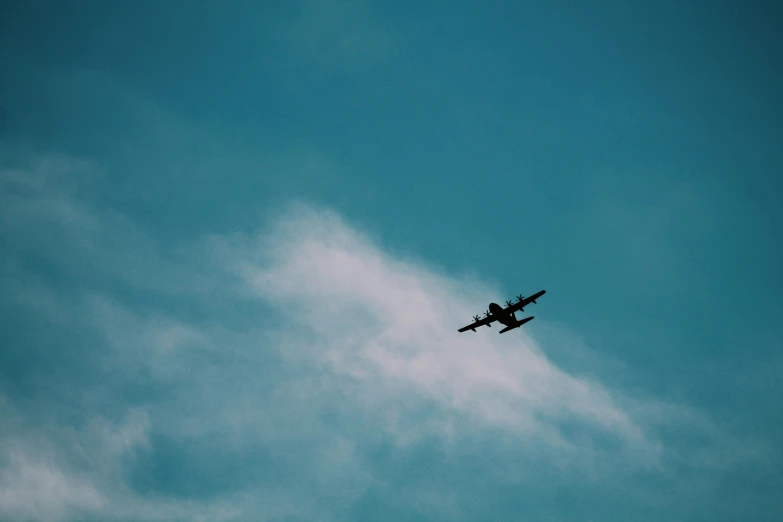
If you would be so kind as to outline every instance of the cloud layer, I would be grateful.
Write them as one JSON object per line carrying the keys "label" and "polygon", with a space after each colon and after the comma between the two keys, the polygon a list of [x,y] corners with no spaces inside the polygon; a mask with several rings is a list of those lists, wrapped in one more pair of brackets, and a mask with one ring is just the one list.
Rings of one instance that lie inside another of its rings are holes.
{"label": "cloud layer", "polygon": [[497,337],[492,330],[463,334],[455,331],[490,301],[502,302],[502,297],[475,284],[464,287],[460,282],[429,270],[426,266],[401,261],[383,253],[371,239],[355,231],[332,213],[299,206],[289,210],[271,233],[234,247],[233,257],[240,260],[238,271],[260,299],[276,305],[302,336],[290,350],[306,350],[309,360],[323,360],[333,374],[354,380],[369,389],[378,388],[376,399],[389,398],[389,405],[408,395],[434,402],[445,415],[456,415],[482,426],[500,427],[564,450],[574,449],[575,442],[557,426],[560,421],[580,422],[643,452],[656,452],[644,433],[599,384],[573,377],[553,366],[525,330],[514,336]]}
{"label": "cloud layer", "polygon": [[[708,451],[729,451],[744,463],[760,456],[735,453],[736,443],[693,411],[608,389],[597,377],[572,375],[553,364],[534,337],[538,324],[546,324],[546,298],[525,312],[538,315],[530,327],[499,337],[496,328],[460,334],[456,331],[491,302],[508,298],[477,280],[440,273],[420,260],[386,251],[381,239],[356,228],[329,210],[298,203],[279,210],[255,233],[217,235],[174,247],[156,243],[148,232],[121,215],[90,204],[89,191],[100,181],[99,170],[84,161],[27,158],[1,167],[0,211],[3,239],[8,248],[2,271],[3,306],[12,320],[3,328],[11,341],[3,356],[3,429],[0,436],[0,519],[53,521],[81,519],[210,520],[341,520],[371,500],[429,519],[467,519],[491,509],[492,502],[466,496],[484,488],[535,487],[544,471],[556,485],[610,483],[643,473],[664,481],[671,468],[716,466]],[[698,435],[703,457],[690,459],[665,431]],[[405,487],[394,484],[405,465]],[[462,483],[448,477],[465,474]]]}

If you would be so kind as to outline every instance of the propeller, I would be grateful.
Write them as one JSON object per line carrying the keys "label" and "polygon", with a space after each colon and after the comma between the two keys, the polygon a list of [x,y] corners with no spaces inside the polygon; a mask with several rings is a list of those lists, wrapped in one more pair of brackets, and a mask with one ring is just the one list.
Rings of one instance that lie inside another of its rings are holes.
{"label": "propeller", "polygon": [[475,315],[474,317],[473,315],[473,320],[476,322],[480,321],[480,317],[479,315]]}
{"label": "propeller", "polygon": [[486,311],[485,313],[485,317],[487,317],[487,318],[491,316],[491,315],[490,311]]}
{"label": "propeller", "polygon": [[512,301],[508,300],[506,302],[507,307],[511,307],[513,305]]}
{"label": "propeller", "polygon": [[524,298],[521,294],[517,296],[518,301],[521,302],[525,299]]}

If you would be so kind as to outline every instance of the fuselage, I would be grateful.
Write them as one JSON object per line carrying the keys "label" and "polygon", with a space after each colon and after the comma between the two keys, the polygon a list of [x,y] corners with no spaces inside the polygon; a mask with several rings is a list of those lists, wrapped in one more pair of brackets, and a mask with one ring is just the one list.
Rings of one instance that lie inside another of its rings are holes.
{"label": "fuselage", "polygon": [[499,305],[495,303],[490,303],[488,307],[490,313],[502,324],[509,326],[516,324],[516,319],[513,314]]}

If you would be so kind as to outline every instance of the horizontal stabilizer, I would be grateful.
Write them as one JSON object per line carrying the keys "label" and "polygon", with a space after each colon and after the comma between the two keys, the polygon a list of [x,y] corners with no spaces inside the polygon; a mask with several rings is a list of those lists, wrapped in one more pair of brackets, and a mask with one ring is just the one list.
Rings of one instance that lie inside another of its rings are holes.
{"label": "horizontal stabilizer", "polygon": [[509,326],[500,331],[501,334],[510,330],[518,328],[528,322],[535,318],[532,316],[521,320],[515,324],[511,326]]}

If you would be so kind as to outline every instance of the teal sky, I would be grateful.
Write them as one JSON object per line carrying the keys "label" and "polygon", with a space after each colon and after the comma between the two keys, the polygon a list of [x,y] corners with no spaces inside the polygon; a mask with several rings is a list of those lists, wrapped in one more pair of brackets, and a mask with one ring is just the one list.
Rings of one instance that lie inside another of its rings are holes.
{"label": "teal sky", "polygon": [[[0,106],[7,115],[0,139],[0,520],[71,521],[81,520],[464,521],[778,521],[783,515],[783,322],[783,188],[782,9],[772,2],[381,2],[354,0],[106,2],[41,0],[0,4]],[[501,337],[495,328],[459,334],[455,331],[495,302],[544,289],[548,294],[528,311],[536,320]]]}

